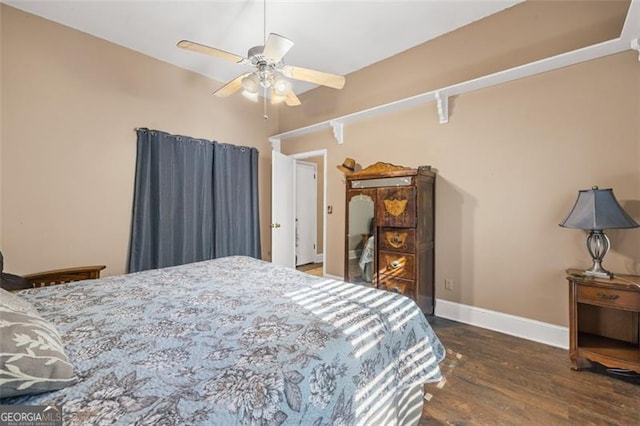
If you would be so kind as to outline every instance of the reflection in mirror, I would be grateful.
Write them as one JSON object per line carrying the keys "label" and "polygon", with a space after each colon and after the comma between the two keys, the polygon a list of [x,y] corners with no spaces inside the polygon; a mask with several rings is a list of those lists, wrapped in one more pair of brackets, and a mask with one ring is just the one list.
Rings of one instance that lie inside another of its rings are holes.
{"label": "reflection in mirror", "polygon": [[359,194],[352,197],[349,202],[348,213],[348,281],[353,283],[366,282],[372,282],[373,271],[374,267],[374,231],[375,227],[374,212],[374,202],[372,198],[366,195]]}

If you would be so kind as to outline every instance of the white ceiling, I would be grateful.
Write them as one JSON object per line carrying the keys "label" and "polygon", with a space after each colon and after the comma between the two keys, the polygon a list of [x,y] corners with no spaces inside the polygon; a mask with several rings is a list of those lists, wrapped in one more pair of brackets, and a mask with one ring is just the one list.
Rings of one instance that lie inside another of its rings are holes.
{"label": "white ceiling", "polygon": [[[392,1],[334,0],[296,1],[268,0],[266,4],[266,33],[275,32],[296,42],[285,58],[285,63],[327,72],[345,75],[516,4],[523,0],[415,0]],[[177,48],[178,40],[187,39],[245,56],[250,47],[263,44],[264,30],[263,0],[189,1],[135,0],[74,0],[70,1],[48,0],[3,0],[6,4],[93,35],[175,65],[224,82],[252,68]],[[305,83],[296,82],[293,87],[297,94],[314,87]]]}

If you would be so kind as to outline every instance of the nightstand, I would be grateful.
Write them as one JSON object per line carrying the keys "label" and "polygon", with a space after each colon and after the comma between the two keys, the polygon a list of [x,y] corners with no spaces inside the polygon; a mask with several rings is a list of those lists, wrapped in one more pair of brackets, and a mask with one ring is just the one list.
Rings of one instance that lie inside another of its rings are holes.
{"label": "nightstand", "polygon": [[570,344],[570,358],[573,369],[577,370],[591,366],[590,361],[597,362],[607,367],[633,370],[640,373],[640,276],[624,275],[616,275],[611,280],[584,276],[581,270],[570,269],[566,271],[569,284]]}

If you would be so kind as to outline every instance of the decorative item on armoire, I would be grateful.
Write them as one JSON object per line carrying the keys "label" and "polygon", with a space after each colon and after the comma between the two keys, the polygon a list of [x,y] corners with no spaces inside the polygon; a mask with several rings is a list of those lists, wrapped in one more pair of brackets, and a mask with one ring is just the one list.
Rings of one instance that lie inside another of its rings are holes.
{"label": "decorative item on armoire", "polygon": [[355,172],[356,162],[354,159],[350,158],[346,158],[342,164],[337,166],[336,166],[341,172],[345,174],[349,174]]}
{"label": "decorative item on armoire", "polygon": [[587,248],[592,258],[593,263],[590,269],[584,270],[584,275],[589,276],[611,279],[614,275],[603,268],[602,262],[610,247],[610,241],[604,230],[609,229],[634,228],[640,226],[625,212],[616,199],[612,189],[599,189],[596,185],[589,190],[580,190],[576,201],[568,216],[558,225],[562,227],[582,229],[590,231],[586,242]]}
{"label": "decorative item on armoire", "polygon": [[365,168],[346,175],[345,281],[367,285],[403,294],[413,299],[425,314],[433,314],[435,301],[434,274],[434,238],[435,174],[428,165],[416,169],[379,162]]}

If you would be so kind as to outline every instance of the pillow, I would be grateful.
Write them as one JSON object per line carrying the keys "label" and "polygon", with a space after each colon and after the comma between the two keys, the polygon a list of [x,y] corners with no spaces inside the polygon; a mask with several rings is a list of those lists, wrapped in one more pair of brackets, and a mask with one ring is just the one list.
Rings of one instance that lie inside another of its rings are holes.
{"label": "pillow", "polygon": [[77,382],[73,367],[70,363],[64,351],[62,340],[55,326],[42,318],[31,304],[7,292],[3,291],[0,295],[0,399],[21,395],[40,393],[60,389]]}
{"label": "pillow", "polygon": [[33,286],[24,278],[17,275],[2,272],[0,275],[0,288],[13,291],[33,288]]}
{"label": "pillow", "polygon": [[25,312],[29,312],[37,314],[37,310],[32,304],[20,297],[1,288],[0,289],[0,306],[6,306],[11,309],[18,311]]}
{"label": "pillow", "polygon": [[22,277],[13,274],[5,273],[3,269],[3,256],[0,250],[0,288],[11,290],[16,290],[32,288],[33,287],[27,280]]}

